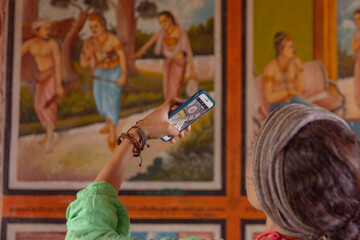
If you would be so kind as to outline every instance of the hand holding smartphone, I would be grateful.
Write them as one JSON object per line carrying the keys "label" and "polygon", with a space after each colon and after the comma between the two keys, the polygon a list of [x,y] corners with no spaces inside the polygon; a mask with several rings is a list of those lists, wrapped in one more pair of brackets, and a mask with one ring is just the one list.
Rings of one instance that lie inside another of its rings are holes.
{"label": "hand holding smartphone", "polygon": [[[169,123],[178,128],[180,132],[190,125],[199,118],[210,110],[215,105],[215,101],[209,94],[209,93],[204,90],[200,90],[169,114]],[[164,142],[171,141],[172,137],[165,136],[161,138]]]}

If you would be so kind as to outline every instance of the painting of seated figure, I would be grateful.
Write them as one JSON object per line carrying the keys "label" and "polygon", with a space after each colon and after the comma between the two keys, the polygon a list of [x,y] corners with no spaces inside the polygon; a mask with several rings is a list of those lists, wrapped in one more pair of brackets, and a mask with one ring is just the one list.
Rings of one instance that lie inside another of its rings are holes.
{"label": "painting of seated figure", "polygon": [[[247,127],[243,134],[246,162],[250,159],[252,144],[265,119],[275,108],[294,103],[324,108],[344,118],[360,138],[360,109],[357,103],[360,95],[358,79],[360,75],[359,53],[360,49],[360,2],[353,0],[330,0],[323,4],[319,1],[307,0],[303,1],[283,0],[272,2],[264,0],[246,1],[248,12],[246,19],[246,60],[243,68],[247,70],[244,76],[245,98],[244,122]],[[245,194],[244,186],[241,194]],[[242,169],[244,174],[245,162]]]}

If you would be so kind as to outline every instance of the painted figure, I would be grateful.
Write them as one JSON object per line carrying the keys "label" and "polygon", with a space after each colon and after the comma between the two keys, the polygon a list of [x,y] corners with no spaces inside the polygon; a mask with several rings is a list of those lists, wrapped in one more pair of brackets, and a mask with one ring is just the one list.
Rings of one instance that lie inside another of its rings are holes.
{"label": "painted figure", "polygon": [[299,97],[304,91],[304,77],[301,59],[294,54],[296,50],[294,44],[293,39],[290,35],[280,32],[275,35],[274,42],[276,53],[276,58],[271,61],[264,69],[264,75],[263,79],[264,83],[264,94],[265,98],[270,104],[270,112],[276,108],[291,103],[299,103],[311,105]]}
{"label": "painted figure", "polygon": [[114,35],[106,30],[106,20],[102,15],[93,13],[89,16],[91,30],[94,35],[90,38],[85,40],[80,59],[81,66],[91,66],[93,71],[93,93],[95,101],[99,114],[105,116],[106,122],[106,126],[100,130],[100,133],[108,133],[108,145],[110,150],[114,149],[116,145],[116,127],[118,123],[120,108],[120,99],[122,88],[126,82],[126,61],[124,52],[121,44],[118,38]]}
{"label": "painted figure", "polygon": [[50,38],[50,33],[51,23],[48,18],[44,17],[33,22],[31,27],[36,37],[30,39],[23,44],[21,50],[22,56],[28,53],[34,58],[37,68],[35,103],[34,104],[36,113],[43,127],[46,131],[45,138],[41,141],[44,145],[44,151],[51,151],[53,146],[52,139],[53,141],[53,133],[55,126],[58,107],[56,99],[58,97],[63,97],[64,91],[61,82],[62,78],[61,73],[61,58],[59,45],[54,39]]}
{"label": "painted figure", "polygon": [[355,100],[356,104],[360,109],[360,9],[357,9],[354,13],[354,20],[358,30],[354,33],[351,44],[351,47],[354,52],[355,58],[354,74],[355,90]]}
{"label": "painted figure", "polygon": [[185,52],[189,61],[191,78],[196,80],[197,78],[194,67],[193,55],[188,37],[186,31],[178,19],[175,19],[174,15],[169,11],[162,11],[157,16],[162,29],[152,36],[147,43],[144,44],[136,54],[136,57],[139,58],[155,43],[155,55],[163,54],[165,57],[163,75],[163,90],[165,101],[173,97],[179,97],[186,69],[186,61]]}

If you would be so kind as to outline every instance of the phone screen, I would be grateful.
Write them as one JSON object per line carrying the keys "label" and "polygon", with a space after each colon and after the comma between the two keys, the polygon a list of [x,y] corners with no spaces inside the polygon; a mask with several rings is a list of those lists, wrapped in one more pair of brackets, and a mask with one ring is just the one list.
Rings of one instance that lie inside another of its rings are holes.
{"label": "phone screen", "polygon": [[[169,118],[169,123],[173,125],[179,129],[181,131],[183,130],[193,122],[209,110],[214,104],[206,95],[207,94],[200,94],[200,95],[190,102],[180,110],[174,115]],[[163,140],[167,141],[171,139],[172,138],[165,136],[167,137],[163,137]]]}

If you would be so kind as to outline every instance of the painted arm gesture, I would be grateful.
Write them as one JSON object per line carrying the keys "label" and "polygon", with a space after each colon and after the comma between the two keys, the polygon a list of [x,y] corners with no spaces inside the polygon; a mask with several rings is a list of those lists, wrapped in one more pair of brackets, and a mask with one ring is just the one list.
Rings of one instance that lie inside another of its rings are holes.
{"label": "painted arm gesture", "polygon": [[145,54],[148,49],[156,42],[160,34],[160,31],[159,31],[151,37],[136,53],[136,55],[135,53],[136,58],[141,58],[143,54]]}

